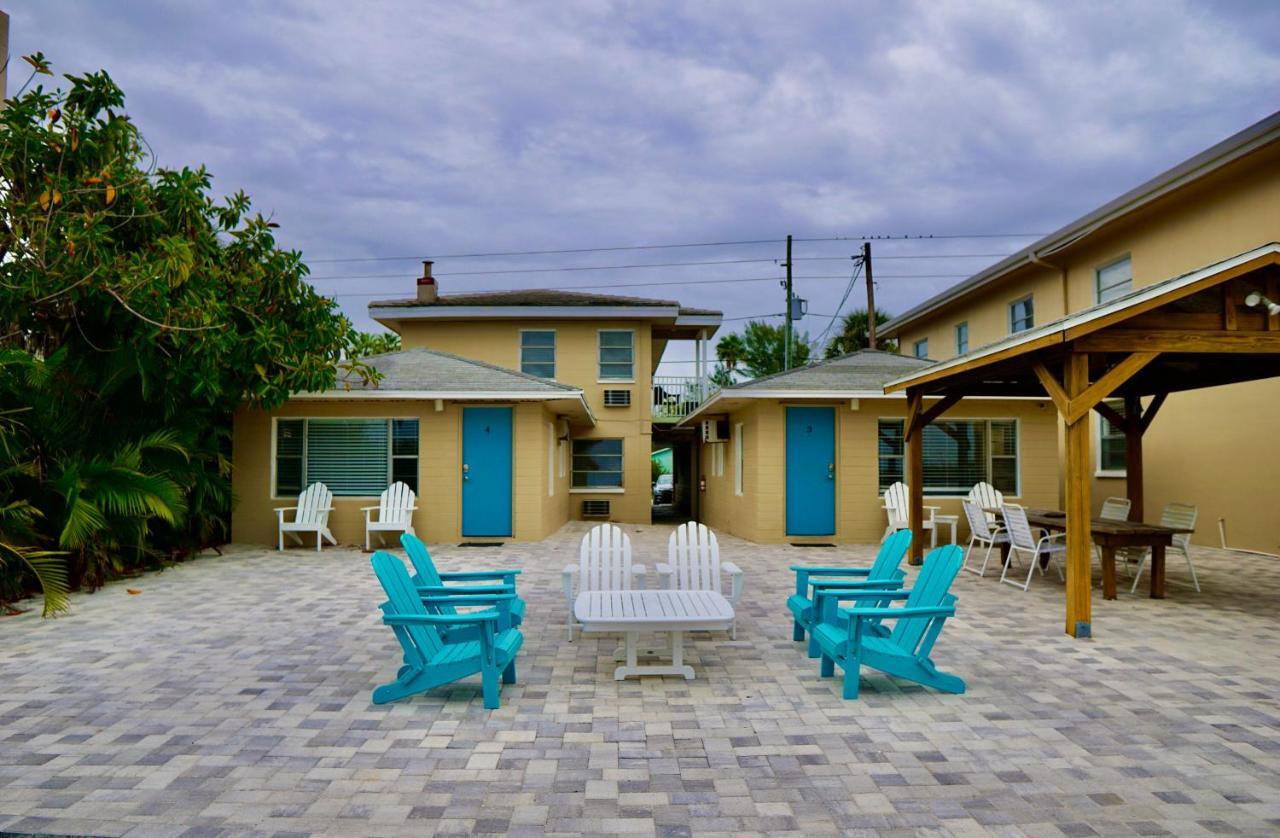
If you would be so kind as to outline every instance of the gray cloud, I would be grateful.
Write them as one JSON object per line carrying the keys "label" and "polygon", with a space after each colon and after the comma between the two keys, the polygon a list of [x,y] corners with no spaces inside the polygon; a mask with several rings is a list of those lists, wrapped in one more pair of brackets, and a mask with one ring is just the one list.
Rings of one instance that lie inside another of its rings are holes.
{"label": "gray cloud", "polygon": [[[281,239],[306,254],[323,291],[349,295],[407,292],[414,262],[328,263],[329,258],[426,254],[875,233],[1046,232],[1272,111],[1280,60],[1268,37],[1280,30],[1280,12],[1269,2],[1208,4],[1169,0],[1118,4],[1001,2],[524,4],[254,2],[241,4],[103,3],[50,1],[11,8],[14,54],[43,50],[62,72],[106,67],[128,93],[131,112],[166,166],[207,163],[221,190],[245,189],[282,224]],[[446,278],[445,289],[488,288],[776,276],[777,266],[766,263],[708,267]],[[501,268],[782,257],[780,245],[519,259],[441,260],[438,273]],[[897,312],[955,280],[947,277],[903,278],[901,274],[966,274],[996,260],[988,257],[878,264],[880,304]],[[780,292],[769,282],[622,289],[723,308],[730,317],[781,311]],[[883,254],[1008,253],[1022,239],[877,244]],[[837,278],[799,281],[814,313],[833,311],[845,283]],[[849,255],[857,244],[800,244],[797,256]],[[810,262],[798,269],[804,276],[845,273],[839,262]],[[345,310],[362,324],[367,296],[338,297]],[[369,274],[389,277],[323,280],[319,277]],[[672,360],[691,357],[675,346]]]}

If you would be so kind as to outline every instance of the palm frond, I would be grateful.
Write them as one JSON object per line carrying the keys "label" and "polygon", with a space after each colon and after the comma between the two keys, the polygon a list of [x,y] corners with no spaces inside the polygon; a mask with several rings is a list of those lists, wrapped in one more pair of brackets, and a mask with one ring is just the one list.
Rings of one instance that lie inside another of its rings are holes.
{"label": "palm frond", "polygon": [[66,561],[66,553],[29,548],[0,542],[0,565],[15,563],[21,564],[35,577],[41,589],[43,597],[43,616],[49,616],[65,611],[69,608],[69,576]]}

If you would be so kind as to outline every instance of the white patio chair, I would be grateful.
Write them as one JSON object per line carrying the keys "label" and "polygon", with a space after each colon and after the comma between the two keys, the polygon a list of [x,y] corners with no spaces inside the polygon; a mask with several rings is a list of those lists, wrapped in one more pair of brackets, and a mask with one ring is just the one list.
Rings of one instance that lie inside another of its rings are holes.
{"label": "white patio chair", "polygon": [[[296,506],[276,508],[279,535],[278,550],[284,551],[284,538],[287,534],[290,539],[300,545],[304,543],[297,533],[314,533],[316,537],[316,550],[320,553],[324,539],[336,546],[337,542],[328,527],[329,514],[332,510],[332,492],[322,483],[316,482],[308,486],[300,495]],[[284,521],[285,515],[287,511],[294,511],[293,521]]]}
{"label": "white patio chair", "polygon": [[[1007,583],[1026,591],[1033,575],[1038,568],[1044,575],[1044,568],[1040,566],[1040,556],[1046,556],[1049,564],[1053,564],[1053,558],[1066,556],[1065,533],[1051,535],[1046,532],[1038,539],[1029,524],[1023,507],[1016,504],[1005,504],[1002,508],[1002,515],[1009,538],[1011,559],[1016,555],[1025,553],[1030,556],[1030,565],[1026,580],[1021,583],[1007,577],[1009,564],[1005,565],[1001,575],[1001,583]],[[1061,580],[1064,576],[1059,564],[1056,568]]]}
{"label": "white patio chair", "polygon": [[[993,548],[999,545],[1009,543],[1009,537],[1003,526],[992,527],[984,508],[966,499],[962,505],[971,532],[971,536],[962,569],[983,577]],[[983,562],[979,568],[970,567],[969,560],[975,544],[987,547]]]}
{"label": "white patio chair", "polygon": [[[691,521],[677,527],[669,537],[667,563],[657,563],[655,568],[660,587],[676,590],[706,590],[724,595],[721,572],[730,576],[730,592],[727,598],[735,609],[743,593],[744,573],[734,562],[721,562],[716,535],[703,524]],[[730,630],[731,637],[736,639],[736,619]]]}
{"label": "white patio chair", "polygon": [[[1198,507],[1179,503],[1169,503],[1163,510],[1160,522],[1163,526],[1194,530],[1198,514]],[[1194,588],[1197,592],[1201,590],[1190,554],[1190,533],[1174,534],[1169,550],[1179,550],[1185,558]],[[1136,592],[1143,570],[1150,555],[1150,550],[1148,549],[1142,553],[1130,593]]]}
{"label": "white patio chair", "polygon": [[643,564],[633,564],[630,539],[622,529],[612,524],[601,524],[592,528],[581,540],[579,563],[566,565],[562,573],[563,587],[568,607],[568,640],[573,640],[575,596],[585,591],[594,591],[643,589],[646,570]]}
{"label": "white patio chair", "polygon": [[[363,507],[365,526],[365,551],[371,551],[371,533],[379,533],[379,541],[383,532],[397,532],[415,534],[412,522],[413,512],[417,510],[415,493],[404,482],[395,482],[381,494],[378,506]],[[377,520],[371,519],[374,512],[378,513]]]}
{"label": "white patio chair", "polygon": [[982,510],[989,523],[995,525],[999,524],[997,511],[1004,505],[1004,495],[990,483],[980,482],[973,486],[968,496],[968,500]]}
{"label": "white patio chair", "polygon": [[[910,528],[909,515],[910,494],[907,484],[897,481],[887,489],[883,498],[883,508],[887,516],[887,526],[881,542],[894,532]],[[941,507],[925,505],[924,510],[923,529],[931,533],[931,547],[937,547],[937,526],[942,525],[951,525],[951,543],[955,542],[958,516],[937,514]]]}

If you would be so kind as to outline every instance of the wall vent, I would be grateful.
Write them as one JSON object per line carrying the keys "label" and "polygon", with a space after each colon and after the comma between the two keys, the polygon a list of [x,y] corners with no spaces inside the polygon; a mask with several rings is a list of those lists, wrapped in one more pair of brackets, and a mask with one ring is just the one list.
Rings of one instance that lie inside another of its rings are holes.
{"label": "wall vent", "polygon": [[626,407],[631,405],[631,391],[626,389],[604,389],[603,394],[605,407]]}
{"label": "wall vent", "polygon": [[610,515],[610,501],[597,499],[582,500],[582,514],[584,518],[601,518],[608,519]]}

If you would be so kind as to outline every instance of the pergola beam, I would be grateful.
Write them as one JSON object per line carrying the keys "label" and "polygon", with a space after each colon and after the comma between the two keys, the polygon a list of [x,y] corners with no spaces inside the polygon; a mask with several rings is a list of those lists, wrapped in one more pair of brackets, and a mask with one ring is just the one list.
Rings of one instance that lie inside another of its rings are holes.
{"label": "pergola beam", "polygon": [[1163,330],[1111,329],[1082,337],[1075,342],[1075,348],[1082,352],[1123,352],[1222,353],[1265,354],[1280,353],[1280,334],[1273,332],[1253,332],[1218,330],[1185,331]]}
{"label": "pergola beam", "polygon": [[[1090,501],[1090,412],[1087,408],[1083,413],[1067,423],[1066,432],[1066,596],[1066,633],[1078,638],[1091,636],[1091,585],[1092,553],[1090,539],[1091,506]],[[1089,390],[1088,354],[1072,352],[1067,355],[1064,367],[1064,392],[1074,402]]]}
{"label": "pergola beam", "polygon": [[1069,408],[1064,417],[1069,425],[1089,413],[1101,401],[1109,396],[1158,356],[1157,352],[1134,352],[1122,360],[1095,382],[1078,394],[1070,398]]}

